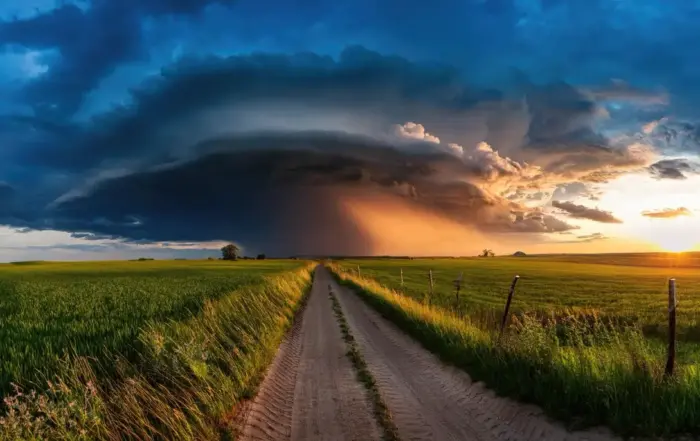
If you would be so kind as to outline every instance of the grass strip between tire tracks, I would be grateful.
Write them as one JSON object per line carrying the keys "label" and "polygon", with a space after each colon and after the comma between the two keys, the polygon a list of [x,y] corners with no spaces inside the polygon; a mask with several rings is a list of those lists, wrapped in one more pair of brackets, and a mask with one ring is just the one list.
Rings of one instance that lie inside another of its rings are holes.
{"label": "grass strip between tire tracks", "polygon": [[348,349],[346,354],[350,360],[357,374],[358,378],[368,391],[372,401],[375,416],[383,432],[383,439],[386,441],[399,441],[398,431],[392,420],[390,412],[379,391],[377,384],[368,367],[351,332],[339,302],[334,293],[330,284],[329,286],[329,297],[333,305],[333,309]]}

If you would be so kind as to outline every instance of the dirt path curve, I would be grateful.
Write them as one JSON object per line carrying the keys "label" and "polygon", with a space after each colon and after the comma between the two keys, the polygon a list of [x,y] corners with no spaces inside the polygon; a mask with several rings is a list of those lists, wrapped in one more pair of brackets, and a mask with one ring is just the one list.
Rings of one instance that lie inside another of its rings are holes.
{"label": "dirt path curve", "polygon": [[355,372],[346,354],[347,350],[328,295],[329,274],[323,270],[317,270],[314,279],[314,283],[305,308],[282,344],[253,403],[245,416],[240,439],[248,440],[280,441],[285,440],[301,441],[311,440],[364,441],[379,440],[381,436],[364,387],[357,381]]}
{"label": "dirt path curve", "polygon": [[[331,281],[348,323],[368,366],[389,409],[402,441],[415,440],[518,440],[577,441],[590,440],[605,441],[614,439],[607,430],[569,433],[559,424],[548,419],[538,408],[499,397],[483,387],[483,383],[473,383],[468,375],[462,371],[446,365],[364,303],[357,295]],[[319,270],[318,280],[331,280],[326,268]]]}

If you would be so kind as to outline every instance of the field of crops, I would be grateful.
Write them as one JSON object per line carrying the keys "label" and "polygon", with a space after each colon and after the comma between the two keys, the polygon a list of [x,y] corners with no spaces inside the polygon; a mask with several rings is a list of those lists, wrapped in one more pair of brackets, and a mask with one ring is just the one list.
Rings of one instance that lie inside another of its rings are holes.
{"label": "field of crops", "polygon": [[[500,393],[540,405],[551,415],[574,425],[605,425],[624,435],[700,434],[697,410],[700,406],[700,372],[697,363],[700,358],[700,272],[692,265],[650,265],[651,261],[663,262],[667,256],[625,255],[601,256],[556,256],[448,259],[372,259],[338,260],[331,265],[341,282],[350,285],[371,305],[442,358],[462,368]],[[674,375],[665,376],[668,302],[667,285],[670,277],[677,279],[679,339]],[[498,327],[511,283],[515,275],[520,275],[506,332],[499,337]],[[459,301],[452,281],[463,275]],[[430,296],[429,271],[433,274],[434,290]]]}
{"label": "field of crops", "polygon": [[0,390],[5,397],[0,406],[0,439],[221,439],[227,416],[236,403],[251,393],[276,349],[311,280],[309,262],[268,260],[263,261],[156,261],[0,264]]}
{"label": "field of crops", "polygon": [[[464,313],[490,311],[499,314],[503,309],[510,285],[515,275],[520,275],[512,305],[512,311],[536,312],[545,315],[578,312],[619,317],[645,325],[646,332],[663,334],[667,318],[668,292],[668,278],[676,278],[679,303],[678,314],[680,338],[700,341],[700,272],[697,268],[668,265],[650,267],[647,255],[594,255],[590,256],[551,256],[516,258],[419,259],[411,260],[360,259],[337,261],[345,270],[356,272],[359,265],[362,276],[377,280],[383,285],[421,301],[429,301],[429,271],[433,273],[434,291],[429,303],[449,309],[459,308]],[[453,281],[463,274],[458,306]],[[605,264],[594,263],[596,257]],[[401,286],[401,271],[404,281]]]}
{"label": "field of crops", "polygon": [[614,265],[651,267],[664,268],[700,268],[700,252],[670,253],[658,253],[619,253],[597,254],[570,254],[531,256],[529,258],[543,259],[549,261]]}
{"label": "field of crops", "polygon": [[0,392],[7,392],[11,381],[23,383],[37,379],[38,374],[51,375],[60,358],[69,353],[96,357],[106,350],[128,353],[136,350],[134,343],[137,332],[148,321],[178,320],[197,313],[207,299],[214,299],[243,285],[259,282],[261,275],[278,272],[300,265],[294,262],[270,261],[264,263],[207,261],[41,263],[18,265],[0,265]]}

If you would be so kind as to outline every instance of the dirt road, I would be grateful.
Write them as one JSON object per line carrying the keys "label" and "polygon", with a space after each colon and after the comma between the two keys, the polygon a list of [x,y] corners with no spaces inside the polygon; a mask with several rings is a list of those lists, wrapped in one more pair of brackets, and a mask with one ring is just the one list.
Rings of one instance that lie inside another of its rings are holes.
{"label": "dirt road", "polygon": [[466,373],[445,365],[369,307],[354,293],[337,285],[325,268],[319,268],[316,272],[312,291],[306,309],[282,346],[254,403],[244,426],[243,440],[379,440],[381,433],[373,416],[367,393],[356,379],[352,366],[345,355],[346,350],[328,295],[328,286],[332,286],[353,335],[396,425],[401,440],[568,440],[615,440],[607,431],[568,432],[559,424],[548,419],[539,409],[496,396],[480,383],[473,383]]}
{"label": "dirt road", "polygon": [[380,433],[364,388],[356,379],[356,374],[346,354],[347,350],[328,295],[328,274],[317,270],[313,286],[304,311],[281,346],[275,359],[248,414],[241,438],[245,440],[279,441],[284,440],[314,440],[363,441],[380,439]]}

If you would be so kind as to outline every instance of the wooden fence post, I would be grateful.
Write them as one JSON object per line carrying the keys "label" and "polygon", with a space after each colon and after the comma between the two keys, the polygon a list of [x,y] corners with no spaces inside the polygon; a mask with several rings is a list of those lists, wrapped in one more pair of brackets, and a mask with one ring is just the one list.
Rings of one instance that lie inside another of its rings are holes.
{"label": "wooden fence post", "polygon": [[361,270],[359,265],[358,263],[357,268],[358,278],[361,277]]}
{"label": "wooden fence post", "polygon": [[455,310],[459,312],[460,310],[460,293],[462,282],[463,276],[463,272],[460,272],[460,274],[458,278],[454,281],[454,283],[456,290],[455,306]]}
{"label": "wooden fence post", "polygon": [[430,304],[433,294],[434,285],[432,269],[430,269],[429,272],[429,277],[430,289],[429,293],[428,304]]}
{"label": "wooden fence post", "polygon": [[509,293],[505,307],[500,330],[499,337],[503,334],[506,324],[510,307],[515,290],[516,285],[520,277],[518,274],[514,278],[510,287]]}
{"label": "wooden fence post", "polygon": [[400,285],[403,289],[404,284],[403,271],[401,267],[400,269]]}
{"label": "wooden fence post", "polygon": [[668,291],[668,318],[669,322],[668,349],[668,356],[665,371],[665,376],[672,376],[674,372],[676,349],[676,309],[677,305],[676,300],[676,280],[673,278],[669,280]]}

